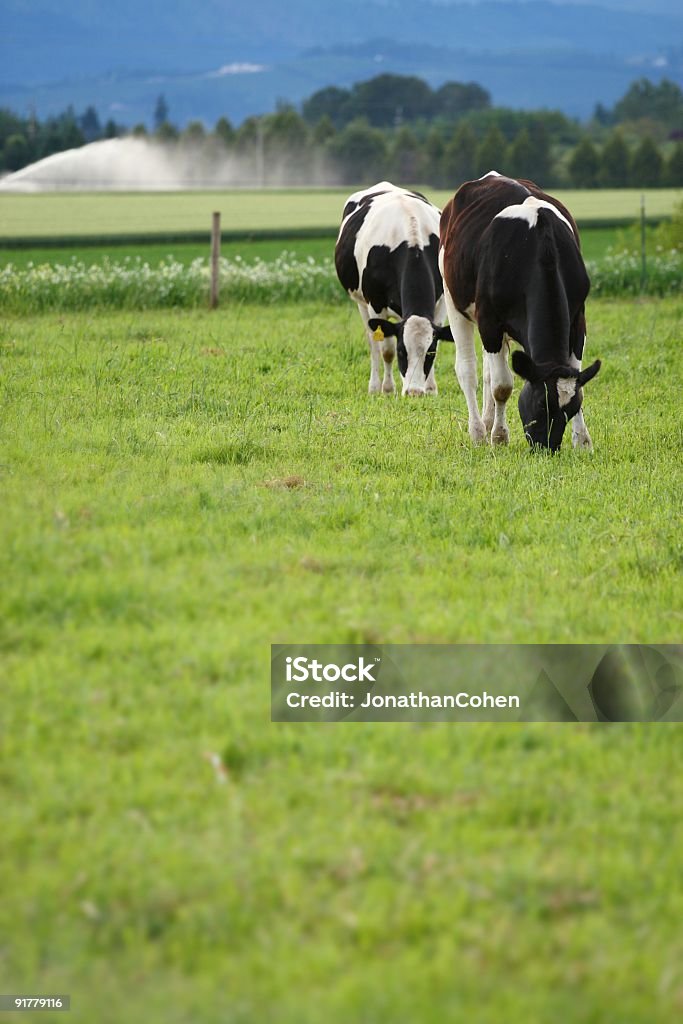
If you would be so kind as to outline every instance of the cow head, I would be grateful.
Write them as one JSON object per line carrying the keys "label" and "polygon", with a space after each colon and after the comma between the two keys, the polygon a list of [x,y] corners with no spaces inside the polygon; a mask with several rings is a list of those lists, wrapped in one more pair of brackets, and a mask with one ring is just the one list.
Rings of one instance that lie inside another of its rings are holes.
{"label": "cow head", "polygon": [[572,367],[535,363],[525,351],[515,351],[512,356],[512,368],[526,381],[519,396],[518,407],[525,434],[532,448],[544,448],[554,452],[560,449],[567,422],[578,413],[581,408],[583,397],[582,387],[598,373],[601,363],[599,359],[583,371]]}
{"label": "cow head", "polygon": [[376,332],[380,330],[385,337],[395,336],[398,364],[403,383],[402,394],[407,395],[425,395],[426,381],[433,365],[439,340],[453,340],[449,326],[440,327],[426,317],[413,315],[403,320],[396,322],[378,318],[369,319],[369,328]]}

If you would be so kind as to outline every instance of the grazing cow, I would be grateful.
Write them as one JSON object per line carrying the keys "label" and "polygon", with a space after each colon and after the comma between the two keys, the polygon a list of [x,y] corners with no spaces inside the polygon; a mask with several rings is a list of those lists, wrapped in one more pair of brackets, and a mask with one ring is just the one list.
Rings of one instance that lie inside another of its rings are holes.
{"label": "grazing cow", "polygon": [[[492,172],[480,179],[463,184],[444,209],[441,220],[441,244],[439,263],[444,279],[445,300],[456,349],[456,373],[467,402],[470,438],[479,443],[491,431],[491,443],[508,443],[509,435],[504,410],[514,384],[507,362],[510,338],[524,347],[512,355],[512,368],[526,381],[519,397],[519,412],[529,445],[559,451],[567,421],[572,420],[573,446],[591,449],[592,443],[582,415],[583,386],[596,375],[600,367],[599,359],[585,370],[580,369],[585,339],[585,303],[590,284],[581,254],[577,227],[567,208],[529,181],[514,180]],[[476,395],[477,378],[474,336],[476,322],[484,347],[483,420],[479,414]]]}
{"label": "grazing cow", "polygon": [[[347,200],[335,249],[335,265],[340,282],[357,304],[370,346],[371,366],[369,393],[394,392],[393,362],[397,353],[404,395],[421,395],[437,392],[433,365],[439,339],[453,340],[449,328],[442,326],[445,320],[443,285],[438,265],[439,223],[440,211],[421,194],[396,187],[388,182],[381,182],[371,188],[353,194]],[[379,363],[380,347],[384,363],[383,381],[380,386]],[[398,322],[389,321],[390,316],[398,318]]]}

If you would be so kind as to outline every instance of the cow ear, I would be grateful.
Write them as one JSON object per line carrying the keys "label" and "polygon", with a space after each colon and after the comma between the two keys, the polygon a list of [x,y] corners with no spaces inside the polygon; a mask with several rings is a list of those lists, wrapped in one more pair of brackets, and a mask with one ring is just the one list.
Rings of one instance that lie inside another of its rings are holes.
{"label": "cow ear", "polygon": [[541,375],[538,367],[527,353],[523,350],[515,350],[512,355],[512,367],[515,373],[531,383],[535,383],[541,379]]}
{"label": "cow ear", "polygon": [[377,318],[371,318],[368,322],[369,327],[376,335],[380,331],[382,336],[397,336],[400,324],[385,319]]}
{"label": "cow ear", "polygon": [[448,325],[440,327],[435,325],[434,328],[434,337],[438,340],[452,342],[454,341],[450,326]]}
{"label": "cow ear", "polygon": [[601,361],[598,359],[590,366],[580,372],[578,376],[578,382],[582,387],[596,376],[601,367]]}

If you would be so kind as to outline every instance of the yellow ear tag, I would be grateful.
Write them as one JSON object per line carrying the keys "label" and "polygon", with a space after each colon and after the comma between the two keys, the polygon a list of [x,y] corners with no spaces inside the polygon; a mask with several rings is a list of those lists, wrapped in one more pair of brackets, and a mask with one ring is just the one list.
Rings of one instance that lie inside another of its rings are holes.
{"label": "yellow ear tag", "polygon": [[380,342],[384,340],[385,336],[381,327],[379,325],[373,333],[373,338],[376,342]]}

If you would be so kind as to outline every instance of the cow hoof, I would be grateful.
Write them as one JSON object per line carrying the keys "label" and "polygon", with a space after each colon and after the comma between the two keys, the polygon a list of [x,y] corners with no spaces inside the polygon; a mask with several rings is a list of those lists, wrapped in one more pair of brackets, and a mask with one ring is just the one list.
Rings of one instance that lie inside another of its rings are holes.
{"label": "cow hoof", "polygon": [[373,382],[371,381],[368,387],[368,394],[378,394],[381,388],[379,382]]}
{"label": "cow hoof", "polygon": [[427,385],[425,391],[426,394],[433,395],[438,395],[438,388],[436,384],[432,385],[434,386]]}
{"label": "cow hoof", "polygon": [[479,420],[478,422],[470,423],[469,430],[470,437],[474,444],[481,444],[485,442],[487,437],[487,433],[483,421]]}
{"label": "cow hoof", "polygon": [[487,435],[491,433],[493,426],[494,419],[492,415],[490,418],[484,415],[483,420],[484,425]]}
{"label": "cow hoof", "polygon": [[382,385],[382,392],[386,394],[393,394],[395,391],[395,387],[393,381],[388,381],[390,382],[385,381]]}
{"label": "cow hoof", "polygon": [[417,397],[423,397],[425,393],[425,390],[421,388],[412,387],[407,389],[402,393],[406,396]]}
{"label": "cow hoof", "polygon": [[497,429],[491,433],[491,445],[505,445],[509,444],[509,429],[506,427]]}

